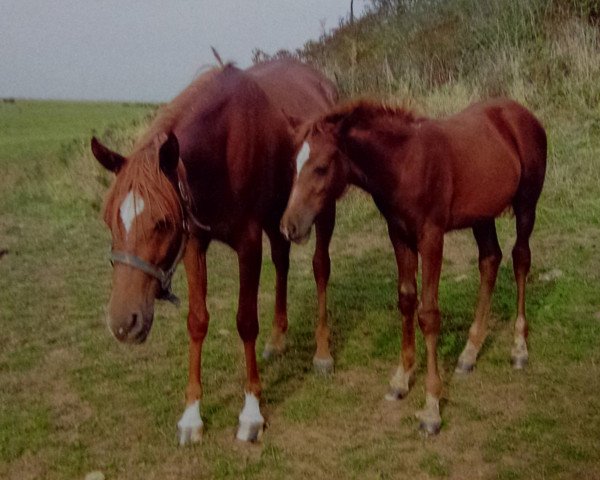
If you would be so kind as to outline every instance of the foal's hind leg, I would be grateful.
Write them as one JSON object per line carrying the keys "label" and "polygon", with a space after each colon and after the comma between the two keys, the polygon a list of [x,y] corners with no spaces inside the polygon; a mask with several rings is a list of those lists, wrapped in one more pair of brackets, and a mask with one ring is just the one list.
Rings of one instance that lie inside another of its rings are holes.
{"label": "foal's hind leg", "polygon": [[289,259],[290,243],[284,239],[277,228],[273,229],[267,229],[266,232],[269,238],[271,247],[271,257],[275,266],[276,274],[276,288],[275,311],[271,336],[265,347],[263,354],[263,359],[269,359],[274,355],[278,355],[283,353],[285,349],[285,336],[288,328],[287,307],[287,281],[289,266]]}
{"label": "foal's hind leg", "polygon": [[535,219],[535,206],[531,207],[524,206],[517,201],[514,206],[516,221],[517,238],[512,252],[514,273],[517,286],[517,316],[515,324],[514,341],[511,353],[512,364],[515,369],[521,369],[525,367],[528,361],[527,339],[528,331],[525,309],[525,296],[526,280],[530,269],[531,261],[531,253],[529,245],[529,239],[533,230]]}
{"label": "foal's hind leg", "polygon": [[317,289],[318,305],[318,322],[315,333],[316,345],[316,350],[313,360],[313,365],[316,372],[323,374],[329,374],[333,373],[334,362],[330,350],[330,330],[328,324],[327,301],[327,286],[330,274],[330,268],[329,245],[333,233],[335,222],[335,203],[325,206],[324,210],[320,213],[315,222],[316,238],[316,245],[313,260],[313,270]]}
{"label": "foal's hind leg", "polygon": [[473,369],[478,354],[487,334],[486,328],[492,296],[497,276],[498,269],[502,258],[502,253],[498,242],[494,220],[492,219],[477,224],[472,228],[479,250],[479,260],[480,284],[474,320],[469,331],[469,338],[465,347],[459,358],[456,373],[468,373]]}

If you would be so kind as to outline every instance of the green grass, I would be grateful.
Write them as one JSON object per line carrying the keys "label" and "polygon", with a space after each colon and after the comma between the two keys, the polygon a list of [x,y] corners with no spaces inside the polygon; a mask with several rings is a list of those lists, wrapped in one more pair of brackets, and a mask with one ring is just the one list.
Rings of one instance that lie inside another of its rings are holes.
{"label": "green grass", "polygon": [[[444,387],[443,430],[437,438],[422,439],[413,416],[424,398],[424,347],[418,334],[418,377],[410,395],[400,403],[387,403],[382,398],[399,357],[400,323],[396,307],[396,268],[383,220],[368,197],[353,189],[340,204],[333,243],[329,306],[337,372],[327,380],[312,374],[315,297],[310,261],[313,244],[293,248],[289,290],[289,347],[284,357],[259,364],[263,383],[262,411],[269,423],[261,445],[243,445],[233,441],[244,383],[243,353],[234,323],[237,300],[237,263],[232,251],[214,243],[208,254],[210,327],[203,358],[205,436],[202,445],[181,449],[176,444],[176,423],[182,412],[187,363],[186,309],[159,304],[150,338],[142,347],[118,345],[104,327],[104,307],[110,291],[109,237],[98,212],[110,178],[85,151],[92,132],[125,153],[155,107],[146,105],[20,101],[0,104],[0,249],[10,249],[0,264],[0,478],[82,478],[89,471],[102,470],[108,478],[481,478],[485,479],[598,478],[600,343],[600,308],[598,304],[600,229],[600,110],[595,102],[600,84],[591,82],[597,45],[581,15],[572,14],[561,29],[537,26],[532,36],[519,24],[507,41],[468,0],[444,3],[453,12],[471,18],[480,54],[469,71],[460,61],[463,54],[447,54],[446,70],[460,72],[447,81],[427,84],[408,70],[405,76],[392,71],[396,84],[383,88],[364,72],[370,64],[366,53],[338,79],[344,87],[355,74],[356,88],[384,97],[407,97],[430,113],[447,113],[489,93],[484,66],[497,60],[493,44],[510,53],[502,68],[517,61],[537,69],[559,52],[576,51],[571,70],[545,83],[526,70],[500,77],[502,87],[537,111],[549,133],[549,167],[532,242],[533,266],[528,285],[528,315],[530,322],[530,366],[524,373],[511,370],[509,356],[515,312],[515,290],[510,259],[515,221],[505,216],[496,222],[505,258],[500,270],[487,339],[476,370],[466,379],[452,375],[472,318],[478,280],[476,247],[469,232],[448,234],[440,290],[443,327],[439,348]],[[353,31],[355,43],[371,41],[375,59],[401,21],[411,25],[412,42],[425,42],[425,26],[442,13],[428,15],[416,12],[384,22],[376,15],[323,41],[321,49],[334,59],[331,49],[354,48],[343,37]],[[274,299],[274,271],[265,247],[260,295],[260,350],[269,336]],[[182,270],[175,277],[175,289],[185,304],[186,290]],[[551,281],[540,281],[540,274],[559,268],[563,275]],[[515,11],[504,11],[495,21],[511,24]],[[476,48],[460,37],[462,48]],[[523,15],[522,23],[541,18]],[[456,35],[457,22],[445,35]],[[514,8],[536,8],[537,2]],[[433,50],[440,40],[429,38]],[[342,64],[342,51],[335,58]]]}
{"label": "green grass", "polygon": [[[238,445],[233,439],[243,383],[243,356],[234,323],[237,291],[236,261],[232,252],[218,244],[209,251],[209,304],[211,323],[204,358],[205,399],[202,408],[207,431],[202,446],[178,449],[174,427],[181,412],[187,360],[185,310],[161,304],[148,344],[132,348],[116,344],[103,325],[103,307],[111,286],[106,251],[109,237],[99,218],[97,195],[104,191],[106,181],[88,155],[73,154],[66,163],[60,160],[68,128],[80,143],[93,126],[141,120],[152,109],[114,105],[60,104],[77,116],[71,126],[43,119],[50,139],[55,125],[62,125],[57,139],[36,151],[25,149],[2,156],[8,176],[19,177],[21,168],[42,160],[53,166],[15,187],[2,189],[1,204],[12,206],[0,215],[0,246],[11,251],[0,263],[1,340],[0,363],[0,477],[76,478],[98,468],[110,478],[282,478],[326,475],[353,478],[394,478],[398,475],[457,478],[475,468],[483,478],[536,478],[539,470],[548,478],[567,478],[579,472],[591,479],[599,466],[595,455],[599,430],[597,388],[600,330],[596,288],[599,278],[597,210],[583,207],[598,200],[578,193],[595,190],[584,166],[600,151],[600,141],[585,130],[565,129],[553,134],[558,119],[549,119],[552,164],[561,166],[560,175],[549,175],[533,240],[534,265],[528,288],[528,311],[531,324],[531,366],[523,373],[513,372],[508,361],[514,309],[514,286],[509,261],[502,263],[494,304],[491,331],[476,371],[468,379],[456,380],[451,372],[466,338],[477,287],[476,251],[467,231],[448,237],[440,296],[444,323],[439,352],[445,384],[444,430],[438,438],[423,441],[417,433],[412,414],[423,401],[424,351],[419,337],[420,370],[412,394],[399,404],[382,401],[389,375],[398,361],[400,338],[396,304],[395,267],[384,224],[368,197],[352,191],[341,204],[332,248],[333,266],[329,301],[337,372],[331,379],[316,378],[310,369],[313,350],[314,289],[310,267],[311,246],[293,249],[290,285],[290,348],[284,357],[260,366],[264,385],[263,410],[269,424],[262,446]],[[261,284],[261,348],[270,327],[273,298],[274,270],[266,254]],[[18,102],[25,125],[53,112],[45,102]],[[508,254],[512,239],[513,219],[499,219],[500,244]],[[564,276],[550,282],[540,282],[539,274],[558,267]],[[175,291],[186,296],[182,272],[177,273]],[[560,178],[570,178],[570,189],[561,184]],[[569,209],[561,204],[568,197]]]}

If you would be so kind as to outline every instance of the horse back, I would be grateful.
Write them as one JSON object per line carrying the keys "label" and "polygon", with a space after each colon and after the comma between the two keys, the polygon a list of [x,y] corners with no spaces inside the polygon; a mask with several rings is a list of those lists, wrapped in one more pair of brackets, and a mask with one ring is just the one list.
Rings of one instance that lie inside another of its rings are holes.
{"label": "horse back", "polygon": [[512,204],[524,181],[531,183],[532,177],[538,183],[541,191],[545,168],[546,136],[539,122],[526,108],[511,100],[497,99],[490,101],[477,103],[457,114],[436,122],[441,134],[447,144],[450,158],[450,172],[452,188],[449,225],[448,229],[462,228],[482,219],[496,217]]}
{"label": "horse back", "polygon": [[202,85],[201,94],[189,104],[174,128],[181,145],[181,157],[187,169],[189,185],[199,221],[211,226],[211,236],[230,244],[235,244],[246,223],[252,219],[262,223],[274,200],[278,173],[289,178],[288,182],[284,177],[281,182],[291,187],[293,170],[291,166],[283,171],[280,167],[283,158],[291,158],[294,146],[289,135],[287,122],[283,114],[274,107],[258,84],[243,71],[227,65],[209,84]]}
{"label": "horse back", "polygon": [[321,73],[309,66],[292,59],[281,59],[257,64],[246,71],[257,83],[265,93],[274,106],[303,121],[309,121],[327,112],[337,101],[338,95],[335,85]]}

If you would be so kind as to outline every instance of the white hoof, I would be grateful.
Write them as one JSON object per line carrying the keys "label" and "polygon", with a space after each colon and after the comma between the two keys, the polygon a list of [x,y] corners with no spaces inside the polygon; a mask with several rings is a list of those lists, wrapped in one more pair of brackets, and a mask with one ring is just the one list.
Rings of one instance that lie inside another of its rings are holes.
{"label": "white hoof", "polygon": [[269,343],[266,344],[262,355],[264,360],[268,361],[283,355],[285,351],[285,347],[276,347],[269,342]]}
{"label": "white hoof", "polygon": [[462,352],[459,357],[457,365],[455,369],[455,373],[466,375],[472,372],[475,366],[476,361],[478,353],[477,347],[469,340],[468,340]]}
{"label": "white hoof", "polygon": [[408,393],[410,389],[410,384],[412,379],[412,375],[414,371],[414,367],[409,372],[405,372],[403,367],[399,366],[396,372],[389,382],[390,388],[384,398],[388,401],[395,401],[404,398]]}
{"label": "white hoof", "polygon": [[418,429],[426,435],[436,435],[439,431],[441,427],[441,418],[439,410],[439,399],[428,393],[426,396],[426,404],[423,410],[416,412],[415,416],[419,419],[420,423]]}
{"label": "white hoof", "polygon": [[178,427],[179,445],[183,446],[190,443],[196,443],[200,442],[202,438],[203,424],[200,414],[200,403],[197,399],[193,404],[188,405],[177,425]]}
{"label": "white hoof", "polygon": [[526,341],[524,336],[520,335],[515,338],[511,352],[511,357],[513,368],[519,370],[523,369],[527,366],[528,362],[528,351]]}
{"label": "white hoof", "polygon": [[241,441],[248,442],[256,442],[261,440],[264,428],[264,419],[260,413],[259,402],[255,395],[251,393],[245,393],[245,404],[239,416],[239,426],[236,434],[236,438]]}
{"label": "white hoof", "polygon": [[315,373],[320,375],[327,376],[334,374],[334,361],[332,357],[325,358],[321,358],[313,357],[313,366]]}

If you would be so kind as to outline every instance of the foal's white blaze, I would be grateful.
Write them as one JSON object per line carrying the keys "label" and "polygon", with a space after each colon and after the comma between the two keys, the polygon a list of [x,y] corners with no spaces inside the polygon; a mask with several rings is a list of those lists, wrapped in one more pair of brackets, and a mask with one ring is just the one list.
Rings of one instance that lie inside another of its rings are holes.
{"label": "foal's white blaze", "polygon": [[239,428],[236,436],[239,440],[248,441],[252,436],[251,431],[257,429],[262,430],[262,426],[264,423],[264,418],[260,412],[259,401],[254,394],[246,392],[245,395],[245,404],[239,416]]}
{"label": "foal's white blaze", "polygon": [[310,148],[307,142],[305,141],[302,146],[296,158],[297,170],[297,175],[299,175],[302,168],[310,156]]}
{"label": "foal's white blaze", "polygon": [[130,191],[125,198],[121,205],[119,210],[120,212],[121,219],[125,227],[126,233],[129,233],[135,217],[142,213],[144,209],[144,201],[141,196]]}
{"label": "foal's white blaze", "polygon": [[182,416],[177,425],[178,426],[180,438],[179,437],[180,445],[184,445],[190,441],[195,442],[199,441],[201,438],[203,424],[200,413],[200,401],[196,400],[195,402],[187,406]]}

